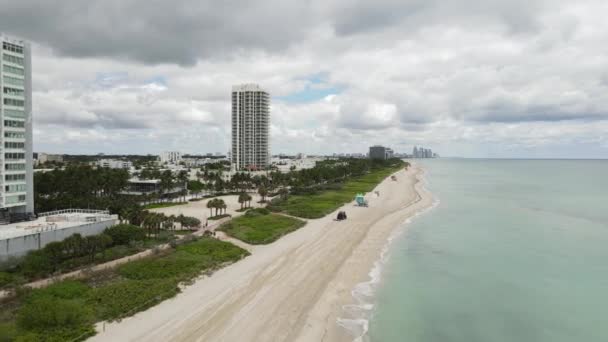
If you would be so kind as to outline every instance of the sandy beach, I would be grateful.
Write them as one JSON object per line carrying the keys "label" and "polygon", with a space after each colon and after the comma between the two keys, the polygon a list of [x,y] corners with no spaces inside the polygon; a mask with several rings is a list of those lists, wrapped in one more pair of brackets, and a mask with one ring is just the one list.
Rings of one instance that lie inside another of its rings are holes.
{"label": "sandy beach", "polygon": [[97,324],[98,334],[90,341],[353,341],[354,335],[336,323],[338,319],[348,316],[342,307],[354,303],[351,292],[356,285],[369,279],[369,273],[391,234],[404,221],[432,204],[432,197],[423,187],[420,181],[422,170],[413,166],[409,170],[396,173],[397,181],[386,178],[376,189],[381,195],[368,194],[369,208],[359,208],[350,203],[339,209],[348,212],[348,221],[334,221],[335,213],[317,220],[309,220],[306,226],[267,246],[257,246],[250,256],[188,286],[176,297],[119,322]]}

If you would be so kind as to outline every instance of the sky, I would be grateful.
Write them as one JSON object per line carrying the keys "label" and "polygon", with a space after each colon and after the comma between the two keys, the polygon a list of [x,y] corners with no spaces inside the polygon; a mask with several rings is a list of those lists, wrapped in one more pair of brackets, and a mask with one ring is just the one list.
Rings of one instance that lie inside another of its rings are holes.
{"label": "sky", "polygon": [[608,1],[602,0],[299,0],[215,1],[205,0],[163,1],[153,0],[56,1],[0,0],[0,32],[32,42],[34,151],[56,153],[157,154],[167,149],[190,153],[227,152],[230,144],[230,96],[232,84],[256,83],[271,93],[271,152],[317,154],[366,152],[369,145],[384,144],[399,152],[410,152],[414,145],[425,146],[444,156],[516,158],[608,158]]}

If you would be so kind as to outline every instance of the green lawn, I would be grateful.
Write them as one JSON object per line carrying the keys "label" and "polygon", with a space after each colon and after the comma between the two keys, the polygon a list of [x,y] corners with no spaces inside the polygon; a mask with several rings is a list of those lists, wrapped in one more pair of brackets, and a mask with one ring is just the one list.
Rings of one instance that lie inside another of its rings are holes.
{"label": "green lawn", "polygon": [[290,215],[305,218],[320,218],[334,211],[345,203],[352,201],[357,193],[365,193],[372,190],[384,179],[393,173],[403,168],[403,164],[397,167],[387,168],[373,171],[366,175],[352,179],[344,183],[340,190],[331,190],[321,191],[320,193],[311,195],[297,195],[289,196],[287,201],[273,203],[272,207],[284,212]]}
{"label": "green lawn", "polygon": [[148,204],[143,207],[143,209],[154,209],[170,207],[187,204],[189,202],[168,202],[166,203],[156,203]]}
{"label": "green lawn", "polygon": [[235,218],[229,222],[223,224],[219,229],[230,236],[251,244],[268,244],[293,231],[305,225],[304,221],[289,217],[277,214],[272,214],[265,210],[254,209],[247,212],[245,215]]}
{"label": "green lawn", "polygon": [[230,243],[211,238],[202,238],[196,241],[186,243],[175,248],[152,257],[128,263],[106,273],[93,274],[90,278],[81,281],[67,280],[52,285],[46,288],[26,291],[4,304],[7,309],[0,314],[0,341],[8,340],[47,341],[67,341],[82,340],[94,334],[93,323],[103,320],[116,320],[146,309],[179,293],[178,283],[192,280],[202,273],[209,272],[241,259],[250,254],[245,250]]}

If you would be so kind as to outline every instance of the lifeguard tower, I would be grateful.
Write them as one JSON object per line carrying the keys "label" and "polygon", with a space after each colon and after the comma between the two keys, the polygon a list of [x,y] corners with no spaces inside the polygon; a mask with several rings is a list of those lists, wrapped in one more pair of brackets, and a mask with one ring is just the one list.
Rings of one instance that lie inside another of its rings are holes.
{"label": "lifeguard tower", "polygon": [[355,199],[357,206],[363,207],[367,207],[368,206],[368,202],[365,199],[364,195],[361,193],[360,193],[356,195]]}

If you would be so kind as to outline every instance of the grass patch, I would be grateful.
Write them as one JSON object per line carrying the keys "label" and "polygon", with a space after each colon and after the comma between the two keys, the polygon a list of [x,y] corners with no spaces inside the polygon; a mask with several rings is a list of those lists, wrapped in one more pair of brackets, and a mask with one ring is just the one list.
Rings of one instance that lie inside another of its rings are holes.
{"label": "grass patch", "polygon": [[304,195],[297,195],[289,196],[287,200],[283,200],[277,199],[272,202],[271,207],[273,211],[281,211],[293,216],[313,219],[322,217],[334,211],[344,204],[352,201],[357,193],[364,193],[373,190],[380,182],[391,174],[401,169],[404,165],[400,165],[395,167],[391,167],[375,170],[363,176],[354,178],[345,182],[339,189],[322,191],[316,194]]}
{"label": "grass patch", "polygon": [[275,241],[281,237],[305,225],[304,221],[282,215],[270,213],[267,209],[251,209],[245,215],[235,218],[229,222],[223,224],[219,229],[230,236],[251,244],[267,244]]}
{"label": "grass patch", "polygon": [[25,290],[5,304],[0,317],[0,341],[62,341],[83,340],[95,334],[94,323],[101,320],[113,320],[120,319],[146,309],[179,293],[178,284],[192,280],[204,272],[210,272],[229,263],[237,261],[250,254],[245,250],[232,244],[212,238],[202,238],[184,244],[159,255],[125,264],[116,269],[93,274],[87,279],[82,281],[66,280],[42,289]]}
{"label": "grass patch", "polygon": [[229,214],[222,214],[220,215],[212,216],[207,219],[210,220],[217,220],[227,217],[231,217],[231,215]]}
{"label": "grass patch", "polygon": [[92,289],[87,299],[87,304],[92,307],[96,308],[96,318],[99,320],[114,320],[129,316],[137,312],[142,311],[157,304],[164,300],[172,297],[179,293],[179,289],[176,285],[174,279],[167,279],[132,280],[128,279],[119,281],[94,289]]}
{"label": "grass patch", "polygon": [[143,207],[143,209],[153,209],[164,208],[182,205],[189,203],[187,202],[169,202],[165,203],[156,203],[148,204]]}

